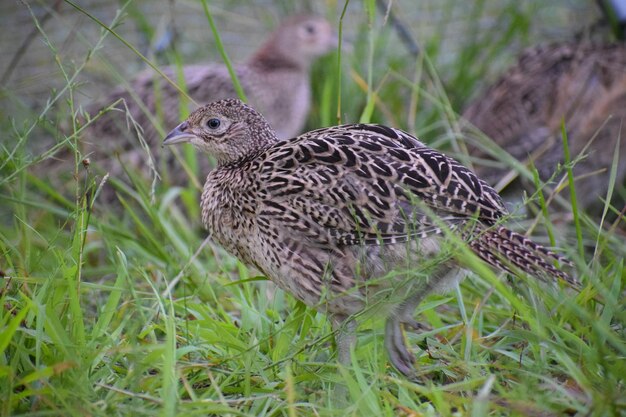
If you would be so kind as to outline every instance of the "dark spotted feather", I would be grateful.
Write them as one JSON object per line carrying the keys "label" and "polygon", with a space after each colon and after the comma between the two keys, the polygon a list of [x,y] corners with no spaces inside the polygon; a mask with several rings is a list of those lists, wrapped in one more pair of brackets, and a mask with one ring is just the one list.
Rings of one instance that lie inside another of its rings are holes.
{"label": "dark spotted feather", "polygon": [[384,126],[355,124],[317,130],[270,148],[259,160],[261,188],[265,194],[264,199],[282,207],[282,211],[272,210],[273,221],[284,222],[287,232],[292,218],[297,217],[310,229],[308,236],[312,244],[321,245],[386,244],[404,242],[413,237],[423,237],[441,232],[441,227],[431,219],[434,213],[453,228],[473,217],[484,223],[492,224],[507,213],[497,193],[467,169],[444,155],[426,147],[408,133]]}

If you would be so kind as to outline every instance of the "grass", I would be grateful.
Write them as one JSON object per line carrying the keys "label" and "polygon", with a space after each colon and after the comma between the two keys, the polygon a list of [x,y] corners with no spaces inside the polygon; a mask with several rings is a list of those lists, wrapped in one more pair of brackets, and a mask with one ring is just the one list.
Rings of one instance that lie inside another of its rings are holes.
{"label": "grass", "polygon": [[[22,111],[13,119],[2,119],[3,139],[0,149],[0,269],[4,280],[0,295],[0,416],[222,415],[245,416],[348,415],[467,416],[617,416],[626,414],[624,313],[625,247],[618,233],[619,223],[603,228],[584,213],[576,213],[576,225],[551,224],[548,188],[528,199],[541,208],[537,217],[512,223],[524,229],[555,230],[551,235],[575,264],[584,288],[579,293],[559,286],[546,286],[530,278],[502,278],[482,269],[450,294],[429,296],[415,315],[433,330],[406,336],[417,357],[418,378],[409,382],[389,366],[382,341],[383,321],[372,316],[360,325],[352,366],[344,368],[335,363],[331,329],[324,316],[279,292],[268,298],[267,283],[198,233],[197,189],[158,185],[151,203],[151,183],[129,167],[127,178],[110,178],[120,203],[109,207],[99,192],[103,179],[77,150],[70,189],[60,189],[52,175],[41,175],[37,165],[65,146],[75,147],[81,132],[78,101],[85,71],[106,47],[139,49],[123,36],[115,44],[100,24],[87,21],[103,34],[89,46],[81,61],[69,61],[53,38],[46,36],[52,25],[37,25],[61,76],[61,88],[50,92],[45,104],[27,107],[10,85],[3,86],[3,99]],[[489,59],[510,54],[506,44],[528,40],[535,10],[509,1],[496,18],[506,22],[503,42],[488,43],[496,31],[479,31],[479,20],[490,13],[485,1],[476,1],[463,25],[468,36],[455,60],[444,63],[442,42],[446,29],[455,25],[452,20],[419,44],[428,56],[412,57],[400,48],[388,48],[395,40],[393,32],[379,28],[381,17],[371,0],[345,8],[344,31],[351,33],[350,52],[323,58],[314,68],[315,105],[309,123],[311,128],[336,123],[337,113],[345,121],[381,121],[411,130],[436,147],[448,149],[467,159],[457,135],[457,111],[489,70]],[[115,32],[139,13],[127,13],[124,4],[120,14],[106,26]],[[449,1],[443,9],[451,20],[460,7]],[[330,16],[336,22],[344,7],[342,2]],[[567,176],[571,185],[571,163],[558,177]],[[70,129],[57,129],[59,122],[71,120]],[[144,21],[136,26],[157,33]],[[41,151],[40,141],[53,138]],[[605,215],[616,210],[607,203]]]}

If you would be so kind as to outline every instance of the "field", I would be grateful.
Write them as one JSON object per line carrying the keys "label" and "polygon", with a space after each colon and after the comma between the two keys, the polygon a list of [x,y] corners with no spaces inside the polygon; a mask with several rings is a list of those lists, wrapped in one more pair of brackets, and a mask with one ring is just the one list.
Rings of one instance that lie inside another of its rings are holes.
{"label": "field", "polygon": [[[166,166],[158,166],[150,178],[126,165],[118,176],[105,176],[78,147],[86,119],[83,112],[88,103],[144,68],[221,59],[221,52],[240,63],[283,16],[305,10],[327,17],[342,37],[342,48],[320,59],[312,70],[314,105],[307,124],[310,129],[345,122],[379,122],[404,129],[466,164],[478,163],[467,154],[458,116],[466,102],[506,67],[521,48],[543,40],[565,40],[584,25],[590,25],[598,13],[591,3],[496,0],[400,2],[392,9],[400,21],[392,26],[374,0],[310,2],[190,1],[174,3],[140,1],[78,3],[26,1],[3,5],[0,109],[0,416],[190,416],[199,415],[268,416],[626,416],[625,259],[624,184],[616,184],[610,202],[587,214],[566,198],[552,202],[553,184],[567,182],[576,158],[562,166],[549,186],[540,182],[511,207],[509,226],[557,249],[572,261],[582,286],[580,293],[560,284],[546,284],[529,277],[511,277],[480,269],[449,294],[429,296],[415,314],[430,330],[406,336],[417,360],[417,378],[409,381],[389,365],[383,342],[384,321],[372,316],[360,324],[351,367],[340,366],[335,359],[333,332],[325,317],[280,291],[208,240],[200,225],[198,181],[173,186]],[[199,177],[196,152],[180,148],[179,162]],[[172,151],[158,146],[147,150],[129,133],[127,140],[143,154]],[[219,49],[208,26],[211,19],[225,42]],[[419,53],[397,35],[407,27]],[[57,156],[70,150],[72,163],[59,166]],[[164,134],[175,126],[158,126]]]}

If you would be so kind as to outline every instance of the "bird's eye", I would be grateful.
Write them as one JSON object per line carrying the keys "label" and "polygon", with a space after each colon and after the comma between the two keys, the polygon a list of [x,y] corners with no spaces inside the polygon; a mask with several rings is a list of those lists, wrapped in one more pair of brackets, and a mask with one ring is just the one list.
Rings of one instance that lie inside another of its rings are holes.
{"label": "bird's eye", "polygon": [[215,118],[212,118],[207,121],[207,126],[211,129],[216,129],[221,125],[221,121],[219,119]]}

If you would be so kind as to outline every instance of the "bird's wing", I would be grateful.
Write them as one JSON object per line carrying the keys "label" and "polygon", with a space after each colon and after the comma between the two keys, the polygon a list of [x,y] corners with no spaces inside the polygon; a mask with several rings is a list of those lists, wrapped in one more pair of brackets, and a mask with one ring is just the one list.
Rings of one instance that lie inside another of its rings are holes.
{"label": "bird's wing", "polygon": [[[159,105],[163,110],[166,122],[171,125],[177,123],[180,117],[179,103],[181,98],[181,90],[186,92],[189,97],[195,101],[197,105],[202,105],[208,102],[237,96],[230,74],[224,65],[214,64],[198,64],[194,65],[188,65],[182,68],[182,75],[184,79],[184,86],[180,78],[179,70],[172,66],[163,67],[162,71],[169,79],[181,85],[180,89],[158,76],[152,73],[147,72],[136,79],[133,85],[135,92],[145,105],[152,113],[156,113]],[[243,81],[246,77],[247,68],[237,67],[237,77]]]}
{"label": "bird's wing", "polygon": [[444,155],[425,146],[406,132],[378,125],[363,125],[359,124],[320,129],[275,146],[266,151],[259,163],[259,198],[258,217],[280,225],[287,234],[292,229],[315,245],[383,244],[403,242],[413,237],[422,237],[441,232],[440,224],[432,218],[433,213],[451,227],[474,217],[486,223],[493,223],[506,212],[501,200],[495,191],[466,168]]}
{"label": "bird's wing", "polygon": [[[130,89],[126,86],[118,86],[102,100],[98,100],[88,107],[89,114],[95,115],[104,107],[122,98],[125,104],[120,104],[116,107],[123,111],[128,110],[134,121],[144,129],[144,135],[149,142],[156,143],[158,134],[153,124],[162,116],[164,126],[173,126],[179,123],[181,111],[181,89],[199,105],[224,98],[235,97],[237,94],[233,86],[231,78],[225,66],[214,64],[184,66],[182,72],[185,81],[180,90],[152,71],[143,71],[131,82]],[[96,137],[105,136],[109,137],[122,136],[127,123],[125,117],[121,116],[119,112],[111,112],[94,121],[91,128],[92,136]],[[162,72],[175,82],[179,82],[179,72],[174,66],[163,67]],[[238,77],[242,80],[243,88],[247,91],[246,78],[247,67],[238,68]],[[123,141],[122,146],[129,147],[131,142]],[[197,107],[191,104],[191,108]]]}
{"label": "bird's wing", "polygon": [[[532,158],[543,180],[549,178],[556,164],[562,160],[562,145],[559,137],[563,119],[570,135],[570,149],[574,155],[581,151],[590,137],[595,136],[609,114],[614,114],[619,110],[607,111],[602,106],[614,97],[617,91],[623,91],[626,72],[626,47],[621,44],[597,44],[586,42],[562,42],[527,48],[516,63],[494,84],[470,103],[462,116],[483,132],[515,158],[522,161]],[[496,182],[507,168],[498,169],[477,165],[478,173],[490,182]],[[484,158],[491,151],[470,146],[471,155]],[[602,113],[600,122],[591,123],[593,115]],[[586,135],[577,134],[587,129],[590,133]]]}
{"label": "bird's wing", "polygon": [[494,84],[470,103],[462,115],[497,143],[506,148],[516,159],[523,159],[545,140],[550,135],[548,123],[558,92],[558,80],[573,66],[576,56],[576,44],[550,44],[526,49],[520,56],[516,65],[511,68]]}
{"label": "bird's wing", "polygon": [[[185,66],[184,73],[187,90],[189,95],[197,101],[199,105],[226,98],[236,97],[237,95],[231,76],[226,66],[217,64],[206,65],[199,65]],[[235,68],[239,80],[243,85],[247,80],[247,67],[239,66]],[[177,76],[174,72],[172,76]],[[246,85],[241,86],[246,89]]]}

